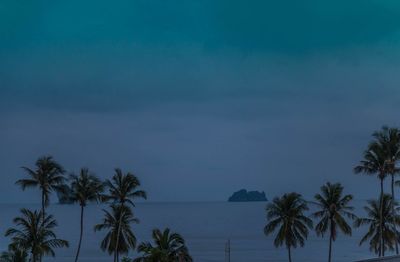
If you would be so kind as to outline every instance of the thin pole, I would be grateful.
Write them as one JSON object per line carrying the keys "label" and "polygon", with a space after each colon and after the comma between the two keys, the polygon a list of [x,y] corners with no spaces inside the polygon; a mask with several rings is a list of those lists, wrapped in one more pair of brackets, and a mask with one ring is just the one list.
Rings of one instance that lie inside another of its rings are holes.
{"label": "thin pole", "polygon": [[225,253],[224,256],[225,254],[224,261],[227,262],[228,260],[228,242],[225,242],[225,246],[224,253]]}
{"label": "thin pole", "polygon": [[231,261],[230,256],[231,255],[230,252],[231,252],[230,239],[228,239],[228,262],[230,262]]}
{"label": "thin pole", "polygon": [[225,260],[223,261],[227,262],[230,262],[230,239],[228,239],[228,240],[225,244]]}

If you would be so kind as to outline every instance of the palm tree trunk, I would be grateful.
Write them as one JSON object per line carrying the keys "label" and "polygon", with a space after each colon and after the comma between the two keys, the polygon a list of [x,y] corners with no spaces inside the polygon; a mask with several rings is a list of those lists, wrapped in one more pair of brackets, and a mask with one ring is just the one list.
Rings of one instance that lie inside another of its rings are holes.
{"label": "palm tree trunk", "polygon": [[116,250],[114,253],[114,262],[118,262],[119,260],[119,252]]}
{"label": "palm tree trunk", "polygon": [[[392,199],[391,206],[391,210],[393,217],[397,214],[396,213],[394,206],[395,200],[394,182],[394,174],[392,171],[391,176],[391,189]],[[398,235],[397,228],[395,222],[393,222],[393,226],[395,230],[395,238],[396,236],[395,243],[396,253],[398,256],[399,252],[398,239]]]}
{"label": "palm tree trunk", "polygon": [[75,262],[79,261],[78,260],[79,255],[82,241],[83,233],[83,223],[84,211],[84,207],[85,206],[81,205],[81,209],[80,224],[80,236],[79,241],[78,248],[76,253]]}
{"label": "palm tree trunk", "polygon": [[44,223],[45,217],[45,193],[46,192],[42,191],[42,198],[41,200],[42,204],[41,202],[42,206],[42,211],[41,209],[42,213],[42,220]]}
{"label": "palm tree trunk", "polygon": [[115,255],[114,262],[119,262],[119,251],[118,253],[119,249],[120,236],[121,226],[121,222],[123,214],[122,213],[122,207],[123,207],[121,203],[120,209],[121,207],[121,212],[119,212],[119,221],[117,231],[117,236],[115,250]]}
{"label": "palm tree trunk", "polygon": [[289,262],[293,261],[292,260],[291,255],[291,249],[289,245],[288,247],[288,254]]}
{"label": "palm tree trunk", "polygon": [[37,262],[37,256],[34,251],[34,249],[32,246],[31,253],[31,257],[33,262]]}
{"label": "palm tree trunk", "polygon": [[[42,211],[42,222],[44,225],[45,217],[45,193],[43,189],[42,192],[42,197],[41,201],[42,207],[41,213]],[[42,255],[39,255],[39,261],[41,262],[42,260]]]}
{"label": "palm tree trunk", "polygon": [[328,262],[331,262],[332,252],[332,239],[333,241],[332,236],[332,230],[331,230],[329,242],[329,253]]}
{"label": "palm tree trunk", "polygon": [[120,230],[120,226],[121,218],[120,218],[117,230],[117,236],[115,249],[115,253],[114,262],[118,262],[118,254],[119,246]]}
{"label": "palm tree trunk", "polygon": [[380,234],[379,234],[381,246],[380,247],[380,255],[384,256],[384,249],[383,232],[383,193],[384,195],[383,186],[383,176],[381,176],[380,181],[380,217]]}

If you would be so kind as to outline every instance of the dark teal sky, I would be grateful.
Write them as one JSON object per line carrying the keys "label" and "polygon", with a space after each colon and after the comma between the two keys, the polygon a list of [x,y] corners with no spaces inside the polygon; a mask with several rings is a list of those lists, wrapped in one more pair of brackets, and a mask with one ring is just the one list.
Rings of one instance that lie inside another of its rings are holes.
{"label": "dark teal sky", "polygon": [[223,200],[234,190],[242,188],[265,190],[269,197],[286,191],[295,190],[311,195],[325,180],[340,181],[361,198],[376,194],[377,186],[374,179],[361,179],[352,174],[352,169],[368,141],[370,133],[384,124],[399,125],[400,78],[399,73],[400,1],[336,1],[252,1],[224,0],[196,1],[129,0],[113,2],[107,1],[7,1],[0,2],[0,162],[2,166],[0,192],[11,194],[16,201],[28,201],[11,184],[22,175],[19,165],[32,165],[37,156],[51,153],[71,171],[87,165],[103,177],[109,176],[115,166],[134,171],[141,177],[153,200]]}

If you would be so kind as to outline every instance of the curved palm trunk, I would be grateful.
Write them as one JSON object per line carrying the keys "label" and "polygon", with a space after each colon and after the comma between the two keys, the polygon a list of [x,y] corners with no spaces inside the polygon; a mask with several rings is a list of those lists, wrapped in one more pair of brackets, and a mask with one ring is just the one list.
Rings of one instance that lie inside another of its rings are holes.
{"label": "curved palm trunk", "polygon": [[380,247],[379,256],[384,256],[384,248],[383,231],[383,175],[380,179],[380,215],[379,213],[380,219],[380,230],[379,228],[380,234],[379,234],[381,246]]}
{"label": "curved palm trunk", "polygon": [[[394,182],[395,184],[394,178],[394,174],[392,171],[391,176],[391,192],[392,196],[391,209],[392,215],[395,216],[396,212],[394,207],[395,201],[395,197]],[[395,222],[393,222],[393,226],[395,230],[396,239],[395,244],[396,252],[397,256],[399,254],[398,239],[398,235],[397,228]]]}
{"label": "curved palm trunk", "polygon": [[288,254],[289,262],[292,262],[291,253],[291,249],[289,245],[288,248]]}
{"label": "curved palm trunk", "polygon": [[83,223],[84,211],[84,207],[85,206],[81,205],[81,209],[80,224],[80,236],[79,241],[78,248],[76,253],[75,262],[79,261],[78,260],[79,255],[82,241],[83,233]]}

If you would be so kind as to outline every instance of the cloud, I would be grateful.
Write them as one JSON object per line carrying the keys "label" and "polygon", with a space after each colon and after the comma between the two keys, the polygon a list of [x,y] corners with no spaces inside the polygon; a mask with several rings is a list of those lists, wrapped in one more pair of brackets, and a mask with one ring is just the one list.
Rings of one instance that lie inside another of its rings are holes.
{"label": "cloud", "polygon": [[238,0],[231,1],[221,1],[221,12],[218,17],[220,22],[223,42],[229,46],[234,46],[244,51],[248,50],[263,51],[271,53],[279,52],[295,55],[336,52],[337,50],[364,46],[372,46],[383,41],[398,41],[400,3],[393,1],[384,2],[380,1],[344,1],[324,2],[316,0],[298,1],[281,1],[273,2],[260,0],[249,3]]}
{"label": "cloud", "polygon": [[222,200],[234,190],[244,187],[266,190],[269,197],[290,190],[309,192],[327,180],[344,182],[357,195],[366,197],[363,187],[374,190],[374,182],[356,179],[351,170],[358,160],[371,132],[384,124],[397,125],[399,90],[397,33],[400,8],[396,2],[359,1],[356,5],[341,1],[330,4],[317,1],[268,3],[254,0],[251,5],[234,1],[180,1],[168,4],[159,2],[123,1],[110,7],[104,2],[84,2],[79,9],[76,1],[26,8],[13,1],[1,3],[0,12],[13,11],[17,16],[1,15],[0,32],[8,36],[0,45],[0,145],[0,159],[4,159],[0,190],[9,194],[17,201],[25,199],[12,185],[21,174],[20,165],[31,165],[41,154],[53,154],[71,171],[87,165],[104,178],[109,177],[116,166],[138,172],[153,200]]}

